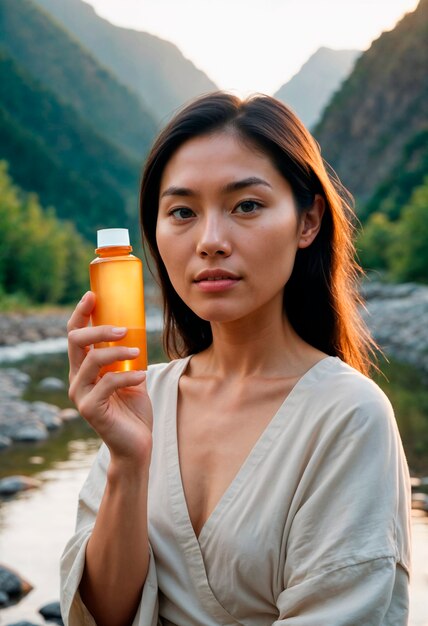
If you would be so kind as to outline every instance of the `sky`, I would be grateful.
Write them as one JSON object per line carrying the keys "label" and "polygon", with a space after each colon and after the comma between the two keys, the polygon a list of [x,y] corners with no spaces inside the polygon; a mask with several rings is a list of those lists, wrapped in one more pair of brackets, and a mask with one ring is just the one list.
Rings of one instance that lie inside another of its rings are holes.
{"label": "sky", "polygon": [[255,92],[272,94],[293,76],[316,50],[322,46],[338,49],[367,49],[383,31],[392,29],[403,14],[416,8],[419,0],[84,0],[92,5],[97,13],[116,25],[152,33],[177,45],[183,54],[208,75],[219,88],[232,91],[242,96]]}

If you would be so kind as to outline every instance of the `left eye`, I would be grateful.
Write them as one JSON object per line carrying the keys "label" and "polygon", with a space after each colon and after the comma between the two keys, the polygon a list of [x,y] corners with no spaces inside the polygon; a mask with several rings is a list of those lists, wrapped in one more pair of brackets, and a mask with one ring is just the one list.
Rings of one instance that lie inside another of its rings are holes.
{"label": "left eye", "polygon": [[244,214],[248,214],[253,213],[261,206],[258,202],[250,200],[247,200],[242,202],[238,205],[237,206],[234,211],[238,213]]}

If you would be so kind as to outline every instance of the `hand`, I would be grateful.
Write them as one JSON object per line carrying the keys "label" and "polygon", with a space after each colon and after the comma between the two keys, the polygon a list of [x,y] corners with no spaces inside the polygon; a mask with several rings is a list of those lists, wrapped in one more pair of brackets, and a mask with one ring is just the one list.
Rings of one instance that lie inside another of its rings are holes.
{"label": "hand", "polygon": [[90,316],[95,304],[95,293],[87,292],[75,309],[67,325],[68,335],[68,350],[70,367],[69,380],[70,384],[69,395],[82,416],[94,429],[110,449],[112,460],[136,463],[149,463],[152,444],[152,412],[151,403],[146,390],[146,373],[141,371],[117,372],[108,372],[101,378],[100,369],[105,365],[135,357],[129,353],[131,349],[123,346],[93,349],[93,344],[100,342],[109,342],[123,338],[127,332],[115,333],[113,326],[88,326]]}

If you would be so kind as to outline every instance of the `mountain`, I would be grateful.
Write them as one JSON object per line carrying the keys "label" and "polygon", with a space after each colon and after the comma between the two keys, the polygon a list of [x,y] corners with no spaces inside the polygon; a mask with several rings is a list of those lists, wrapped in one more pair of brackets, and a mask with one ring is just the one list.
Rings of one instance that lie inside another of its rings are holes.
{"label": "mountain", "polygon": [[0,50],[0,160],[8,160],[10,173],[14,181],[25,190],[36,192],[44,206],[55,206],[58,217],[73,220],[80,232],[93,239],[94,230],[99,227],[115,226],[119,223],[128,225],[130,220],[128,216],[129,207],[138,187],[139,164],[120,151],[116,145],[108,141],[82,120],[72,107],[67,105],[36,81],[6,53]]}
{"label": "mountain", "polygon": [[196,68],[192,62],[185,58],[176,46],[151,34],[113,25],[96,14],[92,6],[80,0],[34,0],[46,10],[84,45],[104,66],[108,68],[126,85],[139,94],[159,121],[163,121],[188,100],[198,95],[219,89],[201,70]]}
{"label": "mountain", "polygon": [[[428,50],[428,0],[421,0],[415,11],[404,16],[392,31],[384,32],[356,62],[354,69],[339,91],[335,94],[314,131],[314,135],[322,147],[323,155],[336,171],[344,184],[356,197],[358,211],[363,218],[380,207],[389,207],[388,212],[396,218],[401,206],[408,201],[414,188],[421,185],[428,166],[428,150],[426,141],[428,128],[428,74],[427,70]],[[376,203],[369,208],[371,200],[376,197]]]}
{"label": "mountain", "polygon": [[350,73],[357,58],[362,52],[355,50],[335,50],[325,47],[321,47],[312,55],[295,76],[294,76],[277,91],[274,96],[292,108],[308,128],[312,128],[319,119],[323,110],[333,94],[344,80]]}
{"label": "mountain", "polygon": [[29,0],[0,0],[0,45],[18,64],[22,68],[65,103],[70,106],[96,131],[118,146],[131,157],[141,161],[153,138],[156,128],[155,120],[144,106],[140,98],[127,87],[122,84],[86,50],[59,24],[52,19],[47,12]]}

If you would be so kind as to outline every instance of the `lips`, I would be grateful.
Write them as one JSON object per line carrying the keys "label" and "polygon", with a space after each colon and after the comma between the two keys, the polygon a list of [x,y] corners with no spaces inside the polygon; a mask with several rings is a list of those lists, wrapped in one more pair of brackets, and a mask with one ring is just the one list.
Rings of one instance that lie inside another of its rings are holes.
{"label": "lips", "polygon": [[194,280],[196,283],[208,281],[227,281],[231,280],[235,281],[240,280],[240,277],[232,272],[218,268],[220,269],[204,270],[197,274]]}

